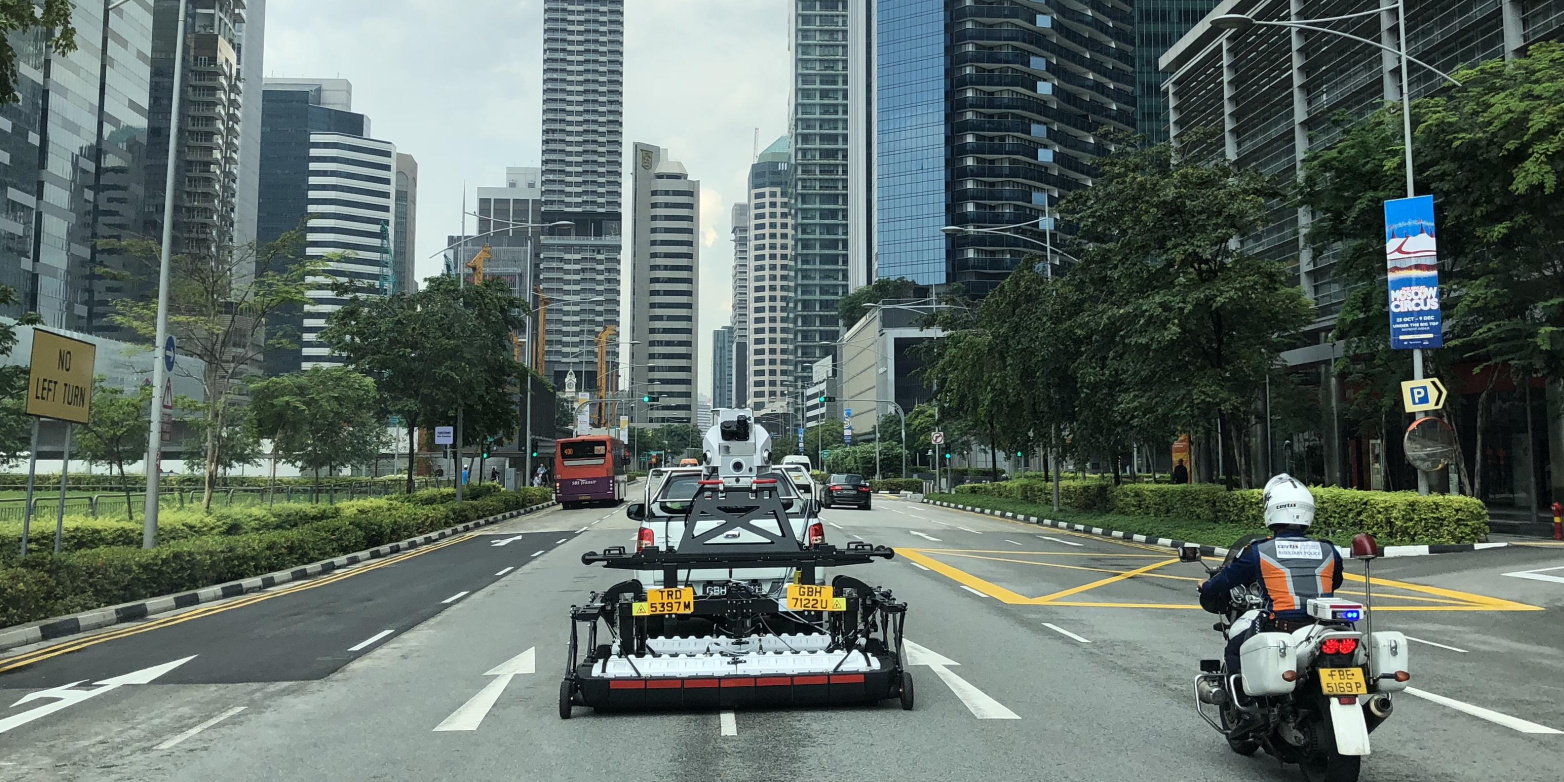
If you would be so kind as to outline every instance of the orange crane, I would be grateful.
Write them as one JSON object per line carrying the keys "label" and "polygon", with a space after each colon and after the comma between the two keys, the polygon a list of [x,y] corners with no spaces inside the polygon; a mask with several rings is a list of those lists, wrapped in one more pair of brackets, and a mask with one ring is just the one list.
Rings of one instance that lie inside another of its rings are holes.
{"label": "orange crane", "polygon": [[617,325],[608,325],[601,330],[596,337],[597,355],[597,388],[599,401],[594,425],[601,428],[609,427],[608,418],[610,413],[605,401],[609,394],[608,348],[617,333]]}

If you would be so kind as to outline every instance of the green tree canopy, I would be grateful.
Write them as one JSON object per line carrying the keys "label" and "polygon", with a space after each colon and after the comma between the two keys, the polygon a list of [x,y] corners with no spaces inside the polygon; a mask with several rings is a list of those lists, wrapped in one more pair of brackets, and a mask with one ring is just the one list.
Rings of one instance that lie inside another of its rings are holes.
{"label": "green tree canopy", "polygon": [[341,467],[366,463],[375,459],[388,440],[384,419],[379,415],[378,390],[371,379],[350,369],[339,367],[317,368],[258,381],[251,386],[251,409],[256,430],[273,440],[275,450],[284,460],[305,470],[334,475]]}
{"label": "green tree canopy", "polygon": [[911,297],[915,289],[915,282],[902,278],[881,278],[844,296],[838,303],[838,315],[843,329],[849,328],[864,316],[870,305],[893,299],[903,299]]}
{"label": "green tree canopy", "polygon": [[122,389],[105,383],[105,377],[95,377],[89,423],[74,427],[74,452],[87,462],[106,465],[119,474],[124,492],[128,520],[133,520],[133,510],[129,484],[126,478],[125,465],[145,458],[148,444],[150,403],[152,398],[152,386],[144,383],[131,395]]}
{"label": "green tree canopy", "polygon": [[[19,365],[0,366],[0,466],[9,465],[30,447],[31,419],[25,414],[28,367]],[[15,324],[0,318],[0,357],[9,356],[19,340]],[[15,289],[0,284],[0,307],[9,307],[18,304]],[[18,320],[20,324],[31,325],[40,322],[36,313],[28,313]]]}

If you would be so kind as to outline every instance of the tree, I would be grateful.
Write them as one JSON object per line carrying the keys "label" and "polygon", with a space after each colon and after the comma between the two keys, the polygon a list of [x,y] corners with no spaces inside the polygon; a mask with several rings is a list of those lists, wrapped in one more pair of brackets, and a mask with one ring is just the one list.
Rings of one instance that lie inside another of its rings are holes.
{"label": "tree", "polygon": [[134,394],[128,394],[121,388],[107,384],[104,377],[100,376],[95,379],[89,423],[75,426],[74,448],[81,458],[91,463],[104,464],[117,471],[120,477],[126,504],[127,520],[133,520],[133,510],[129,483],[126,478],[125,464],[143,459],[147,453],[148,427],[152,390],[151,384],[140,385]]}
{"label": "tree", "polygon": [[[187,427],[192,437],[182,446],[185,452],[203,452],[215,438],[217,475],[226,476],[233,468],[258,464],[261,458],[260,441],[251,421],[248,408],[234,408],[227,411],[214,439],[208,436],[211,419],[207,404],[180,396],[175,405],[178,417]],[[193,473],[197,471],[193,467],[188,470]]]}
{"label": "tree", "polygon": [[[322,337],[350,366],[375,380],[388,410],[406,421],[410,435],[420,427],[456,422],[458,408],[463,418],[463,445],[477,445],[494,436],[514,436],[519,423],[518,383],[527,369],[514,360],[510,333],[521,330],[526,306],[499,278],[464,287],[453,277],[434,277],[420,291],[382,296],[342,290],[349,301],[329,318]],[[409,454],[407,490],[413,491],[414,455]]]}
{"label": "tree", "polygon": [[48,52],[63,55],[73,52],[76,47],[75,30],[72,24],[73,0],[42,0],[41,6],[32,0],[11,0],[0,3],[0,106],[17,102],[17,54],[11,41],[35,37]]}
{"label": "tree", "polygon": [[[213,254],[183,254],[171,257],[168,321],[169,333],[177,336],[181,353],[200,360],[204,369],[200,378],[205,394],[199,430],[204,437],[204,507],[209,509],[221,465],[234,462],[223,455],[224,443],[241,443],[239,437],[224,437],[228,433],[238,434],[228,420],[236,388],[267,348],[296,347],[284,337],[264,338],[266,318],[304,304],[314,283],[307,282],[328,262],[304,257],[305,232],[301,226],[271,243],[221,247]],[[112,321],[149,342],[156,338],[157,302],[153,299],[119,299]],[[153,268],[161,246],[148,240],[103,242],[105,247],[122,250]]]}
{"label": "tree", "polygon": [[318,482],[322,470],[332,476],[343,466],[366,463],[376,458],[389,439],[379,411],[378,390],[370,378],[348,369],[339,367],[318,368],[262,380],[251,385],[251,406],[256,430],[272,438],[274,452],[301,469],[314,471]]}
{"label": "tree", "polygon": [[[27,366],[0,366],[0,466],[9,465],[30,448],[31,419],[26,415],[26,390],[29,371]],[[41,322],[35,313],[25,313],[15,324],[0,318],[0,357],[8,357],[19,340],[15,325],[33,325]],[[15,289],[0,284],[0,307],[14,306],[17,302]]]}
{"label": "tree", "polygon": [[843,329],[849,328],[865,315],[870,305],[891,299],[905,299],[911,297],[915,289],[915,282],[902,278],[881,278],[865,286],[859,288],[840,299],[838,305],[838,315]]}

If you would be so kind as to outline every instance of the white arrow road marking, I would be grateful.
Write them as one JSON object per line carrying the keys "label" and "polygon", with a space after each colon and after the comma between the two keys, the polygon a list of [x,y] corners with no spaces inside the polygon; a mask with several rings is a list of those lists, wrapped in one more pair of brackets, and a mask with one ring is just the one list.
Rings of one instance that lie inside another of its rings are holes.
{"label": "white arrow road marking", "polygon": [[1085,638],[1051,623],[1045,622],[1042,625],[1058,633],[1081,643],[1089,644],[1091,641]]}
{"label": "white arrow road marking", "polygon": [[209,720],[202,723],[157,745],[155,749],[160,750],[169,749],[232,716],[246,709],[243,705],[230,709]]}
{"label": "white arrow road marking", "polygon": [[904,640],[907,665],[923,665],[929,667],[963,703],[977,719],[1021,719],[1018,715],[948,669],[958,663],[913,642]]}
{"label": "white arrow road marking", "polygon": [[1468,653],[1468,651],[1463,649],[1414,637],[1406,636],[1408,640],[1440,648],[1459,653]]}
{"label": "white arrow road marking", "polygon": [[1080,543],[1049,536],[1037,535],[1041,539],[1047,540],[1066,545],[1080,547],[1084,545]]}
{"label": "white arrow road marking", "polygon": [[476,730],[503,693],[514,676],[535,673],[535,646],[492,669],[484,675],[496,677],[464,704],[433,729],[437,732],[466,731]]}
{"label": "white arrow road marking", "polygon": [[511,571],[514,570],[514,566],[509,566],[494,574],[497,576],[502,576]]}
{"label": "white arrow road marking", "polygon": [[193,655],[174,661],[96,682],[96,688],[89,690],[70,689],[86,682],[84,680],[24,696],[12,705],[17,706],[37,700],[56,699],[52,702],[19,714],[0,720],[0,734],[29,723],[43,717],[126,685],[148,684],[190,660],[195,659]]}
{"label": "white arrow road marking", "polygon": [[393,630],[384,630],[357,644],[347,650],[351,652],[356,652],[366,648],[372,645],[378,641],[392,634]]}
{"label": "white arrow road marking", "polygon": [[442,604],[449,604],[454,602],[469,594],[469,591],[462,591],[442,601]]}
{"label": "white arrow road marking", "polygon": [[494,541],[490,544],[495,547],[504,546],[510,543],[523,539],[524,535],[514,535],[516,536]]}
{"label": "white arrow road marking", "polygon": [[931,536],[925,533],[915,530],[909,530],[909,533],[926,539],[935,542],[940,542],[940,539]]}
{"label": "white arrow road marking", "polygon": [[1408,686],[1404,693],[1424,699],[1523,733],[1536,734],[1562,734],[1562,731],[1449,698]]}
{"label": "white arrow road marking", "polygon": [[720,732],[722,736],[737,736],[736,716],[734,711],[730,710],[725,710],[720,713]]}

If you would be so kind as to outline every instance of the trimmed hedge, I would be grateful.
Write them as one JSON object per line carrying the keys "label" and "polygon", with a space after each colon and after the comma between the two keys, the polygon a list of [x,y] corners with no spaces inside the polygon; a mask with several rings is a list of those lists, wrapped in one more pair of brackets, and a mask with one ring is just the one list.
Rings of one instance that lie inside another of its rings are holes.
{"label": "trimmed hedge", "polygon": [[[1434,495],[1424,497],[1411,492],[1376,492],[1327,487],[1311,488],[1317,506],[1315,528],[1325,534],[1337,532],[1370,532],[1384,545],[1439,543],[1462,544],[1482,541],[1488,533],[1488,511],[1482,502],[1472,497]],[[1138,517],[1155,517],[1218,525],[1230,525],[1255,530],[1263,530],[1262,490],[1229,490],[1211,484],[1124,484],[1119,486],[1095,481],[1062,481],[1061,506],[1078,510]],[[958,495],[983,495],[1018,500],[1052,508],[1051,483],[1029,479],[989,484],[968,484],[955,488]]]}
{"label": "trimmed hedge", "polygon": [[871,489],[876,492],[922,492],[924,487],[923,481],[919,479],[881,479],[870,481]]}
{"label": "trimmed hedge", "polygon": [[139,549],[139,525],[98,522],[67,527],[67,538],[75,543],[120,541],[124,531],[100,529],[105,526],[134,528],[134,544],[79,548],[56,556],[47,553],[30,555],[26,560],[0,568],[0,627],[244,579],[410,538],[474,520],[539,504],[553,497],[548,489],[529,488],[512,492],[492,492],[471,502],[421,505],[378,498],[329,506],[305,505],[237,509],[194,519],[177,518],[159,526],[162,545],[150,550]]}

